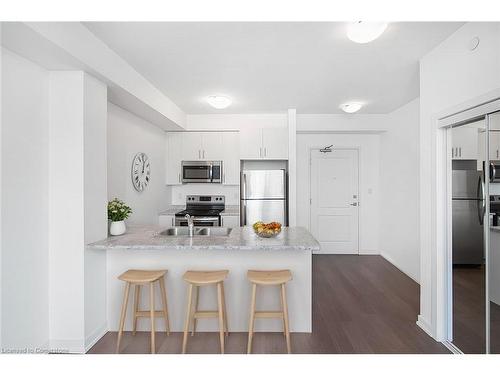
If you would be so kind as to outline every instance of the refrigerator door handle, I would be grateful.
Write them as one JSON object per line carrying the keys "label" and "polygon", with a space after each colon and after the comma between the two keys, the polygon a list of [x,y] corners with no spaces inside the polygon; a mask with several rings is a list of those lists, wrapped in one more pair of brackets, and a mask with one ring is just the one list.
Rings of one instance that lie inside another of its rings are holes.
{"label": "refrigerator door handle", "polygon": [[247,209],[246,204],[246,200],[241,200],[240,203],[240,226],[242,226],[242,227],[246,225]]}
{"label": "refrigerator door handle", "polygon": [[483,178],[480,176],[478,180],[477,193],[477,199],[478,209],[477,207],[478,217],[480,225],[483,225],[484,221],[485,207],[486,201],[485,203],[484,185]]}

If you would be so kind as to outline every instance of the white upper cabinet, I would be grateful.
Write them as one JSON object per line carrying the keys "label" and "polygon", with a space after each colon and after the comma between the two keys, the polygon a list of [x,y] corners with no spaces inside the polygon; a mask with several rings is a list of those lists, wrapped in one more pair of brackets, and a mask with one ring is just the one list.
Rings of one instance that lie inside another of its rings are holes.
{"label": "white upper cabinet", "polygon": [[202,149],[202,139],[200,133],[184,132],[182,135],[183,146],[182,151],[182,160],[187,161],[200,160],[202,155],[201,151]]}
{"label": "white upper cabinet", "polygon": [[240,145],[240,159],[257,159],[261,158],[262,152],[262,129],[259,128],[255,129],[249,129],[245,128],[240,130],[240,137],[239,141]]}
{"label": "white upper cabinet", "polygon": [[201,158],[204,160],[222,160],[224,155],[223,151],[222,134],[219,132],[209,132],[205,133],[201,133],[201,141],[202,139],[201,146],[202,144],[201,153]]}
{"label": "white upper cabinet", "polygon": [[174,185],[181,184],[181,169],[183,138],[181,133],[171,132],[173,133],[167,133],[167,145],[166,143],[167,150],[166,154],[167,158],[166,163],[166,185]]}
{"label": "white upper cabinet", "polygon": [[288,128],[257,128],[255,129],[245,129],[240,131],[240,155],[241,159],[288,159]]}
{"label": "white upper cabinet", "polygon": [[226,132],[222,134],[223,156],[223,168],[222,183],[226,185],[239,185],[240,174],[239,133],[235,132]]}
{"label": "white upper cabinet", "polygon": [[262,128],[263,156],[264,158],[275,159],[288,159],[288,128]]}
{"label": "white upper cabinet", "polygon": [[472,124],[454,128],[452,131],[452,160],[478,160],[478,127],[474,127]]}
{"label": "white upper cabinet", "polygon": [[182,160],[192,161],[195,160],[222,160],[223,155],[222,144],[222,136],[220,132],[183,132],[183,141]]}

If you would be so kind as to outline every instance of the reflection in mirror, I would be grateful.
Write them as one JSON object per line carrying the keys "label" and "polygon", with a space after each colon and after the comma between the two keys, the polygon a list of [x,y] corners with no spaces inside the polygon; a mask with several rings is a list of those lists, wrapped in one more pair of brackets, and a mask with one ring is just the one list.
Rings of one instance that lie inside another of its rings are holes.
{"label": "reflection in mirror", "polygon": [[489,283],[488,287],[489,291],[488,296],[489,306],[489,310],[490,353],[500,354],[500,219],[500,118],[500,111],[488,116],[489,128],[489,139],[490,179],[489,189],[490,193],[490,243],[488,257],[488,279]]}
{"label": "reflection in mirror", "polygon": [[484,179],[483,166],[487,162],[486,147],[487,142],[486,121],[482,120],[455,127],[451,130],[452,184],[452,255],[453,323],[452,330],[453,344],[465,353],[485,353],[486,349],[485,258],[484,243],[485,223],[484,218],[490,216],[485,213],[485,202],[484,195],[487,187]]}

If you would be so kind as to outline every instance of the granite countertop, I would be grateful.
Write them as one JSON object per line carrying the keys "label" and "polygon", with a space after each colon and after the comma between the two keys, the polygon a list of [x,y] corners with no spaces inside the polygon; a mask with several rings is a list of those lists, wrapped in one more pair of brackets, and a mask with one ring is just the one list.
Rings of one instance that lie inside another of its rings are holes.
{"label": "granite countertop", "polygon": [[106,250],[119,249],[142,250],[242,250],[311,251],[319,250],[319,244],[313,236],[303,227],[284,227],[279,235],[274,238],[261,238],[255,235],[251,227],[243,227],[233,228],[229,236],[196,236],[191,238],[187,236],[165,236],[157,234],[165,228],[151,225],[143,225],[139,226],[129,226],[126,234],[119,236],[111,236],[104,240],[86,245],[87,249],[94,249]]}
{"label": "granite countertop", "polygon": [[185,205],[171,205],[165,210],[160,212],[158,215],[175,215],[176,213],[185,209]]}
{"label": "granite countertop", "polygon": [[[175,215],[176,213],[185,209],[185,205],[171,205],[166,209],[160,212],[158,215]],[[224,211],[220,214],[223,216],[239,216],[239,206],[237,205],[226,205]]]}

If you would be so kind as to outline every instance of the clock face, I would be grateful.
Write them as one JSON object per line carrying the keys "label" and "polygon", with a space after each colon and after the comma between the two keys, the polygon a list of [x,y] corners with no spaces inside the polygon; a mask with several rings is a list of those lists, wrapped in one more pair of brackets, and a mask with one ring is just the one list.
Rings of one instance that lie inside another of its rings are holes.
{"label": "clock face", "polygon": [[150,161],[145,153],[139,153],[133,158],[132,169],[132,181],[134,188],[138,191],[142,191],[146,188],[150,181],[150,176],[151,172],[150,165]]}

